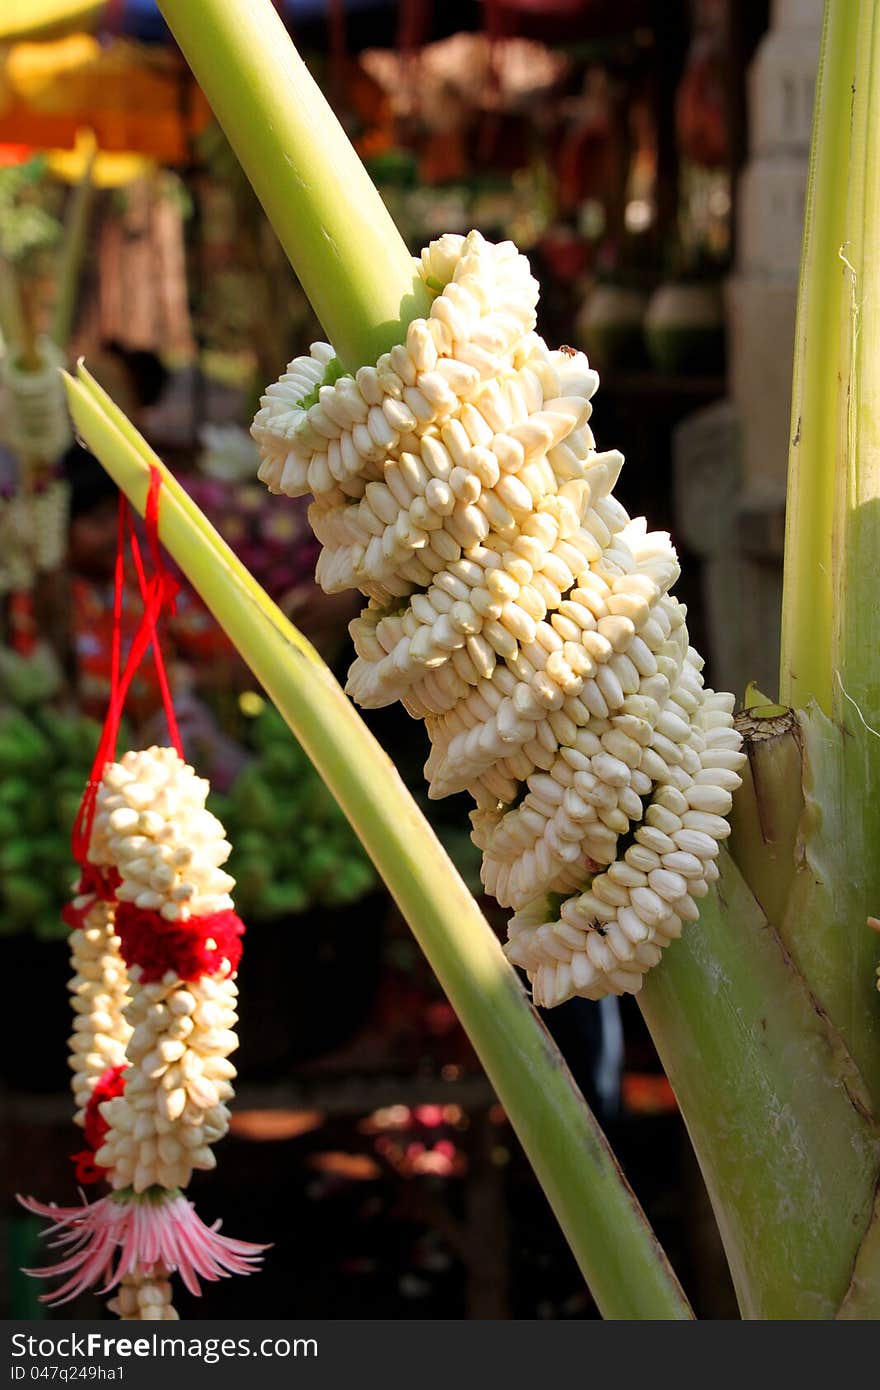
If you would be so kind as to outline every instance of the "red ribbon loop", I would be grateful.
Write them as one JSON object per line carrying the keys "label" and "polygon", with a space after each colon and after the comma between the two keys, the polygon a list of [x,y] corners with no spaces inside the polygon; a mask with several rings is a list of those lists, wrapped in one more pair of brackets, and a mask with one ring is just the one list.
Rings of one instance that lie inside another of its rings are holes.
{"label": "red ribbon loop", "polygon": [[[120,493],[118,514],[111,655],[111,689],[107,712],[89,778],[72,831],[72,852],[81,867],[87,866],[98,789],[106,766],[115,757],[119,726],[128,689],[151,644],[171,743],[182,758],[183,751],[158,635],[158,624],[165,608],[173,612],[178,584],[164,562],[159,534],[159,509],[162,478],[158,468],[152,464],[145,511],[146,530],[152,563],[152,574],[147,577],[125,494]],[[141,618],[124,666],[120,671],[126,538],[127,534],[143,604]]]}

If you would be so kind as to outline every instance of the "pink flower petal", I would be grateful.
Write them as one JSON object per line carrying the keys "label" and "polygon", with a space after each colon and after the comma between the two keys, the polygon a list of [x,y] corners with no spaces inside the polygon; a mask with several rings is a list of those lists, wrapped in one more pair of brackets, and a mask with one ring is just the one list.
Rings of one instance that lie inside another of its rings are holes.
{"label": "pink flower petal", "polygon": [[124,1201],[113,1195],[78,1207],[64,1208],[23,1197],[17,1199],[29,1212],[50,1219],[53,1225],[44,1233],[52,1247],[67,1252],[54,1264],[25,1273],[40,1277],[71,1276],[57,1289],[40,1300],[58,1305],[103,1282],[102,1293],[108,1292],[138,1267],[149,1268],[161,1263],[169,1272],[178,1271],[186,1288],[195,1295],[201,1294],[199,1278],[211,1281],[233,1274],[252,1274],[267,1247],[219,1235],[219,1222],[208,1228],[199,1218],[192,1203],[179,1193],[169,1194],[160,1201],[132,1196]]}

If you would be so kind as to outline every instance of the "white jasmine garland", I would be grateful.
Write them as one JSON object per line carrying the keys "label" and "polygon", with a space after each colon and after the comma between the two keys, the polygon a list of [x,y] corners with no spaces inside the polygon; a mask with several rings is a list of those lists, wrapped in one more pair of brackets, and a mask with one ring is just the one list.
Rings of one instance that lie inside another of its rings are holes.
{"label": "white jasmine garland", "polygon": [[72,977],[68,987],[75,1018],[69,1044],[69,1064],[73,1073],[71,1084],[76,1105],[75,1123],[84,1123],[85,1109],[96,1083],[107,1070],[125,1064],[127,1044],[132,1028],[123,1016],[128,996],[128,975],[119,948],[120,942],[114,931],[114,904],[86,893],[73,899],[73,908],[84,913],[81,927],[74,928],[70,935]]}
{"label": "white jasmine garland", "polygon": [[117,871],[116,904],[85,894],[75,900],[68,921],[84,914],[73,934],[75,1029],[71,1040],[74,1089],[89,1148],[75,1158],[97,1169],[85,1182],[104,1174],[113,1190],[99,1200],[65,1208],[20,1196],[24,1208],[51,1221],[49,1243],[63,1252],[54,1265],[25,1272],[40,1277],[64,1276],[62,1284],[42,1300],[62,1304],[90,1288],[119,1289],[109,1307],[123,1319],[176,1320],[169,1275],[177,1272],[190,1293],[200,1293],[200,1280],[253,1272],[265,1247],[220,1235],[219,1223],[206,1227],[182,1192],[195,1170],[215,1167],[211,1145],[227,1132],[234,1068],[227,1058],[236,1046],[235,977],[243,926],[232,910],[232,878],[221,870],[230,850],[220,823],[204,808],[208,787],[173,749],[152,747],[107,766],[97,790],[87,869]]}
{"label": "white jasmine garland", "polygon": [[[211,1169],[217,1164],[211,1147],[227,1130],[235,1069],[227,1057],[238,1045],[235,1032],[237,987],[228,960],[215,972],[187,982],[168,970],[160,981],[142,982],[140,966],[129,964],[131,998],[124,1014],[131,1031],[126,1047],[127,1071],[124,1094],[100,1105],[109,1129],[95,1162],[111,1171],[112,1186],[142,1192],[155,1185],[174,1190],[187,1185],[194,1169]],[[97,800],[93,832],[94,852],[108,855],[122,877],[116,898],[157,913],[168,922],[181,922],[231,909],[233,879],[220,868],[231,851],[220,823],[204,806],[209,787],[171,748],[155,748],[129,753],[105,771]]]}
{"label": "white jasmine garland", "polygon": [[539,288],[513,243],[491,244],[475,232],[433,241],[416,264],[428,287],[439,290],[428,317],[411,323],[404,343],[353,375],[328,381],[333,348],[316,343],[266,392],[252,430],[263,460],[258,474],[274,492],[312,495],[309,517],[322,547],[316,577],[328,593],[356,586],[369,602],[351,629],[357,655],[347,689],[361,705],[379,707],[399,698],[412,715],[424,719],[433,746],[426,768],[432,797],[466,789],[474,796],[473,837],[483,852],[483,883],[502,905],[512,907],[507,955],[529,973],[536,1002],[552,1006],[571,996],[634,992],[717,877],[716,858],[744,758],[732,720],[733,698],[704,689],[701,658],[689,645],[684,608],[669,594],[680,569],[670,538],[629,515],[611,494],[623,461],[619,452],[597,452],[588,423],[598,378],[581,352],[550,350],[534,329]]}
{"label": "white jasmine garland", "polygon": [[179,1316],[172,1304],[172,1288],[167,1270],[160,1264],[147,1273],[140,1267],[122,1277],[116,1296],[108,1302],[108,1309],[124,1320],[178,1320]]}

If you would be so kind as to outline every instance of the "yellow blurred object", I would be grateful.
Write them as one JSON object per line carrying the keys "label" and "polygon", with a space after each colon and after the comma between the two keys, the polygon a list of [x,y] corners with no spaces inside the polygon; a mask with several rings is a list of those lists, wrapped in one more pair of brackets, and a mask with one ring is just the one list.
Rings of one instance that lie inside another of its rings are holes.
{"label": "yellow blurred object", "polygon": [[3,0],[0,16],[0,42],[45,36],[74,29],[81,29],[96,21],[105,7],[105,0]]}
{"label": "yellow blurred object", "polygon": [[[7,49],[4,56],[2,97],[4,104],[20,102],[31,106],[37,111],[47,114],[68,112],[72,98],[83,100],[82,83],[91,81],[91,70],[100,57],[101,48],[96,39],[80,32],[52,42],[18,42]],[[70,82],[78,85],[71,91]]]}
{"label": "yellow blurred object", "polygon": [[138,154],[169,164],[186,163],[190,138],[205,128],[211,116],[208,105],[175,51],[144,47],[123,38],[104,45],[88,34],[78,33],[48,43],[20,42],[0,49],[0,142],[20,143],[45,149],[74,149],[81,130],[90,127],[102,152]]}
{"label": "yellow blurred object", "polygon": [[265,707],[266,702],[256,691],[243,691],[239,697],[239,706],[241,711],[246,717],[251,718],[257,717]]}
{"label": "yellow blurred object", "polygon": [[[144,155],[128,152],[98,152],[94,154],[90,176],[93,186],[101,188],[113,188],[127,185],[151,173],[155,167],[155,161]],[[87,130],[79,130],[72,150],[51,150],[45,152],[48,168],[55,176],[67,183],[76,184],[84,177],[95,148],[94,133]]]}

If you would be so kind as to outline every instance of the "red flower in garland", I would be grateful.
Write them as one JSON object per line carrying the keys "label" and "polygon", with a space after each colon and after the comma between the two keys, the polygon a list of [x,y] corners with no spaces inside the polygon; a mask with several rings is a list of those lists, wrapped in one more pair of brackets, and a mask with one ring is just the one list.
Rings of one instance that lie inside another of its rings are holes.
{"label": "red flower in garland", "polygon": [[230,974],[236,970],[241,957],[244,924],[234,911],[228,910],[175,922],[168,921],[157,912],[124,902],[116,907],[115,930],[120,938],[122,955],[128,967],[139,966],[141,984],[160,980],[170,971],[184,981],[195,981],[206,975],[221,973]]}
{"label": "red flower in garland", "polygon": [[92,1184],[105,1179],[108,1171],[94,1162],[94,1155],[100,1147],[109,1129],[109,1125],[100,1112],[100,1104],[123,1094],[127,1066],[123,1064],[106,1070],[96,1083],[85,1112],[84,1129],[87,1147],[71,1156],[76,1166],[76,1176],[79,1183]]}
{"label": "red flower in garland", "polygon": [[92,909],[95,899],[110,903],[114,902],[117,889],[122,878],[114,866],[102,867],[87,863],[82,866],[80,880],[76,890],[76,897],[88,899],[78,908],[73,902],[66,904],[61,913],[62,920],[73,930],[83,928],[86,916]]}

